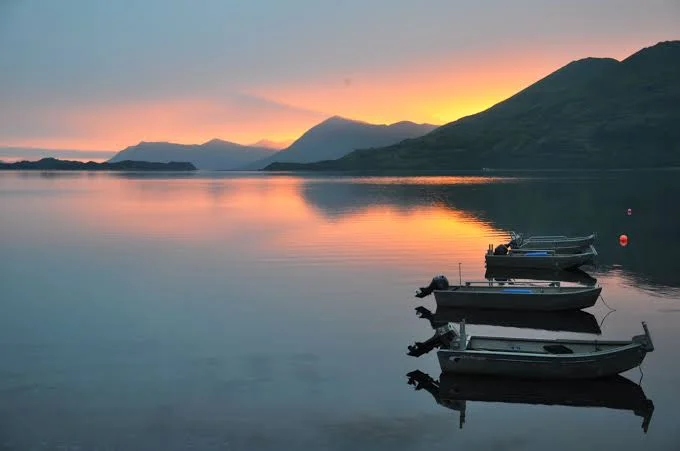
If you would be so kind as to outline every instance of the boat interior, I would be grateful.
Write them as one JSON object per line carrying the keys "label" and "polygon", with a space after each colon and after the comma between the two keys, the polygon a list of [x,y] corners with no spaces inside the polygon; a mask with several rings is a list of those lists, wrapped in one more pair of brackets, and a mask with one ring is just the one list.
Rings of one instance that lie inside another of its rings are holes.
{"label": "boat interior", "polygon": [[506,257],[516,256],[527,257],[544,257],[548,256],[553,257],[579,255],[596,254],[593,246],[591,245],[587,247],[563,247],[557,248],[548,246],[542,247],[532,247],[528,248],[518,247],[508,247],[505,245],[500,245],[494,248],[494,247],[491,243],[487,250],[487,256]]}
{"label": "boat interior", "polygon": [[514,248],[509,251],[507,255],[535,256],[545,256],[568,255],[577,255],[587,253],[589,252],[589,249],[577,248],[561,248],[558,250],[547,248],[549,249],[544,249],[536,248],[532,249],[528,248]]}
{"label": "boat interior", "polygon": [[539,283],[525,282],[519,283],[497,282],[481,282],[477,283],[471,282],[467,282],[463,286],[453,286],[444,291],[456,291],[482,293],[486,292],[491,293],[520,294],[544,294],[587,291],[597,289],[597,287],[591,286],[576,286],[572,285],[562,286],[559,282],[545,283]]}
{"label": "boat interior", "polygon": [[517,353],[550,354],[576,354],[600,352],[612,350],[624,346],[633,344],[629,341],[564,341],[517,339],[506,338],[500,339],[489,337],[471,337],[468,341],[466,349],[476,351],[512,352]]}
{"label": "boat interior", "polygon": [[580,236],[570,237],[562,235],[546,236],[548,235],[539,235],[523,236],[525,235],[520,233],[514,232],[510,232],[511,239],[516,240],[521,240],[525,242],[552,242],[556,241],[565,242],[582,242],[588,240],[593,240],[597,237],[595,233],[585,236]]}
{"label": "boat interior", "polygon": [[588,236],[572,237],[560,236],[556,236],[552,237],[548,236],[542,237],[543,236],[529,237],[524,239],[524,243],[550,243],[558,241],[562,244],[575,243],[580,243],[585,242],[589,240],[593,240],[595,237],[593,234]]}

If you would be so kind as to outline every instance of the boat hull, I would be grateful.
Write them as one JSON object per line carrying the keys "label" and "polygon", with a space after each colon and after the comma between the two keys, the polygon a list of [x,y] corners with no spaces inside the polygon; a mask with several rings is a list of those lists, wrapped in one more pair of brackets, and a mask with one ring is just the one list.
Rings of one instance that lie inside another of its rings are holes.
{"label": "boat hull", "polygon": [[505,267],[496,268],[492,267],[487,269],[484,277],[488,280],[505,281],[523,279],[547,281],[556,281],[576,283],[591,286],[596,284],[597,280],[581,269],[564,270],[554,269],[509,268]]}
{"label": "boat hull", "polygon": [[589,252],[577,253],[559,253],[544,255],[535,255],[531,252],[513,252],[503,255],[486,254],[485,258],[487,268],[497,268],[501,267],[514,268],[547,269],[564,269],[564,270],[577,268],[583,265],[594,263],[597,253],[591,245]]}
{"label": "boat hull", "polygon": [[642,363],[647,351],[639,344],[632,344],[613,351],[597,353],[560,355],[560,354],[506,353],[448,349],[438,351],[438,357],[442,372],[456,374],[475,374],[534,379],[593,379],[614,376],[638,366]]}
{"label": "boat hull", "polygon": [[572,289],[568,287],[553,289],[543,289],[539,287],[513,287],[509,285],[506,289],[493,292],[473,291],[466,291],[463,286],[459,289],[439,290],[434,290],[434,296],[438,307],[451,308],[465,308],[511,310],[552,311],[567,310],[577,310],[590,307],[596,303],[601,291],[601,287],[576,287]]}

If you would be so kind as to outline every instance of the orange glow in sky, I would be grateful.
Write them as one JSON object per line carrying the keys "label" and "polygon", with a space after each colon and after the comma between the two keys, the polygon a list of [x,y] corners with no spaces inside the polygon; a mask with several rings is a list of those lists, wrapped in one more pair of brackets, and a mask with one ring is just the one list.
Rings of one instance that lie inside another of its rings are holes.
{"label": "orange glow in sky", "polygon": [[412,68],[392,68],[362,74],[339,81],[333,79],[256,89],[255,93],[264,97],[289,104],[322,111],[332,108],[331,112],[345,117],[356,118],[373,123],[391,123],[403,120],[440,124],[448,123],[462,117],[482,111],[511,96],[559,67],[561,63],[535,55],[526,54],[519,57],[504,55],[466,61],[434,61],[417,64]]}
{"label": "orange glow in sky", "polygon": [[442,125],[489,108],[572,61],[590,57],[607,57],[621,60],[646,47],[678,38],[679,3],[675,0],[589,0],[511,2],[500,0],[477,2],[438,1],[436,5],[404,0],[321,2],[237,2],[213,1],[199,7],[187,0],[124,0],[104,2],[73,1],[83,5],[66,7],[60,2],[0,1],[0,147],[24,148],[26,154],[35,154],[35,150],[118,151],[143,141],[161,141],[195,145],[215,139],[250,145],[262,140],[290,142],[332,115],[380,125],[404,121]]}
{"label": "orange glow in sky", "polygon": [[622,43],[617,47],[583,43],[548,52],[540,48],[467,55],[410,62],[401,66],[364,69],[351,73],[293,81],[246,86],[239,95],[257,100],[244,106],[238,99],[206,96],[168,98],[73,106],[45,112],[52,128],[68,130],[55,136],[43,134],[38,137],[4,140],[0,145],[65,149],[119,150],[142,141],[166,141],[189,144],[202,143],[214,138],[245,144],[251,144],[264,138],[276,141],[294,140],[311,127],[333,115],[374,123],[391,123],[403,120],[440,125],[484,110],[505,99],[571,61],[589,55],[623,58],[638,49],[637,43]]}
{"label": "orange glow in sky", "polygon": [[119,150],[142,141],[166,141],[185,144],[199,144],[217,138],[242,144],[251,144],[263,138],[279,141],[295,139],[307,129],[324,119],[325,115],[294,111],[290,114],[283,114],[278,111],[246,111],[237,105],[204,98],[181,98],[153,101],[145,101],[77,107],[63,111],[50,112],[50,121],[68,130],[75,130],[74,136],[53,138],[49,137],[3,142],[0,145],[61,149],[76,149]]}

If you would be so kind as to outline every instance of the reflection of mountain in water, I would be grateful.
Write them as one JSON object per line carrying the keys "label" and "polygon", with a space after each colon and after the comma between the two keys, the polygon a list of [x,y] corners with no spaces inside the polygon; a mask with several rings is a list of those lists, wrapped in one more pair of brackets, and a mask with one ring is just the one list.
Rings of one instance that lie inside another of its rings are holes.
{"label": "reflection of mountain in water", "polygon": [[555,405],[579,407],[601,407],[620,410],[628,410],[643,418],[642,429],[647,432],[654,409],[653,402],[648,399],[639,385],[621,376],[606,379],[570,381],[561,381],[557,380],[545,381],[514,379],[478,375],[470,376],[441,374],[439,382],[421,371],[416,370],[407,374],[409,385],[413,385],[416,390],[424,390],[430,393],[437,403],[460,413],[460,427],[462,428],[466,417],[467,401],[544,405]]}
{"label": "reflection of mountain in water", "polygon": [[[404,210],[435,205],[463,211],[473,215],[501,230],[515,230],[528,234],[556,234],[579,235],[597,231],[598,264],[604,271],[618,264],[639,283],[650,285],[652,289],[665,286],[680,287],[680,274],[676,271],[675,259],[680,253],[680,240],[676,232],[680,229],[680,209],[676,208],[674,199],[680,198],[680,178],[677,171],[619,172],[556,174],[542,177],[501,179],[487,183],[458,183],[459,178],[452,179],[454,183],[442,179],[440,184],[420,183],[399,183],[391,179],[374,178],[370,183],[353,183],[347,179],[325,180],[321,182],[303,184],[302,194],[306,201],[332,217],[365,208],[387,204]],[[625,249],[619,245],[618,238],[623,232],[629,236],[629,244]],[[629,207],[634,212],[630,217],[625,214]],[[485,249],[479,249],[481,259]]]}
{"label": "reflection of mountain in water", "polygon": [[339,178],[303,184],[301,195],[312,206],[319,209],[325,215],[331,217],[338,217],[371,207],[383,205],[388,205],[397,209],[405,211],[432,204],[432,199],[428,199],[428,191],[430,187],[415,185],[386,184],[377,179],[375,183],[358,183],[356,179],[346,179]]}

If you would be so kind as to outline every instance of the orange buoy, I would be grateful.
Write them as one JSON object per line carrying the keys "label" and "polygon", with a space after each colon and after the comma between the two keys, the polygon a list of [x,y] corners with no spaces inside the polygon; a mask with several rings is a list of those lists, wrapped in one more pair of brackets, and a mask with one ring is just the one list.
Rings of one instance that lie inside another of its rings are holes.
{"label": "orange buoy", "polygon": [[627,210],[627,215],[630,216],[632,215],[632,210],[633,209],[629,208]]}
{"label": "orange buoy", "polygon": [[620,245],[624,247],[627,246],[628,242],[628,236],[624,234],[622,234],[621,236],[620,234],[619,241]]}

